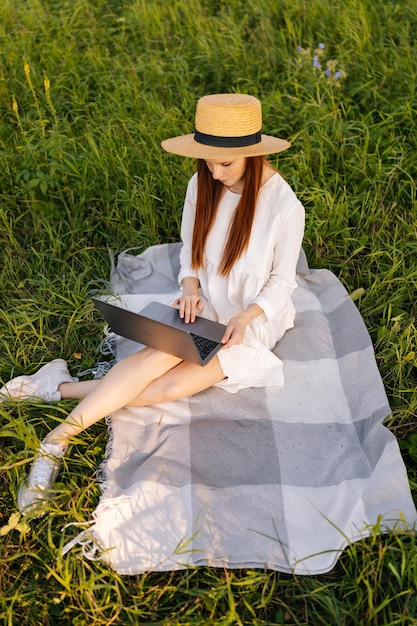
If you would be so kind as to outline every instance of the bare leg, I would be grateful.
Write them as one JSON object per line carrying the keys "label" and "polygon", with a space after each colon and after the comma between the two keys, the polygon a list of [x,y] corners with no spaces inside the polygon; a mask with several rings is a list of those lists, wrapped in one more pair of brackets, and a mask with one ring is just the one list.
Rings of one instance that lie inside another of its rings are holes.
{"label": "bare leg", "polygon": [[225,378],[216,356],[204,367],[185,362],[160,352],[148,349],[124,359],[111,369],[101,381],[94,381],[93,389],[68,416],[65,421],[48,434],[45,441],[66,443],[70,437],[75,436],[104,417],[125,406],[145,406],[174,400],[192,395],[210,387]]}
{"label": "bare leg", "polygon": [[76,396],[88,392],[78,405],[68,416],[66,420],[48,434],[41,444],[37,456],[26,481],[19,489],[18,498],[19,509],[24,512],[33,510],[47,500],[53,487],[60,465],[60,459],[65,453],[69,440],[100,419],[126,405],[141,406],[172,400],[194,394],[210,387],[224,378],[217,355],[206,367],[197,366],[149,348],[146,348],[115,365],[101,381],[93,381],[89,384],[76,383],[76,387],[63,388],[64,397]]}
{"label": "bare leg", "polygon": [[72,382],[66,382],[61,384],[58,389],[61,395],[61,399],[73,399],[80,400],[84,398],[95,389],[100,382],[100,378],[99,380],[92,380]]}
{"label": "bare leg", "polygon": [[[146,406],[166,401],[171,401],[183,397],[187,397],[213,385],[225,378],[216,359],[214,359],[210,367],[202,367],[186,362],[182,362],[152,382],[139,394],[132,400],[124,405],[137,407]],[[83,399],[88,395],[100,384],[101,380],[80,381],[82,382],[63,383],[59,388],[62,399]]]}
{"label": "bare leg", "polygon": [[179,358],[149,348],[145,348],[119,362],[100,381],[94,381],[96,385],[90,385],[90,391],[67,417],[65,421],[50,432],[45,439],[46,443],[59,442],[63,444],[67,443],[69,438],[78,434],[94,423],[122,407],[127,405],[147,387],[154,379],[158,378],[181,362]]}
{"label": "bare leg", "polygon": [[224,379],[224,375],[221,368],[218,358],[214,357],[207,365],[203,367],[184,361],[168,372],[148,385],[130,404],[130,406],[141,407],[174,400],[191,396],[212,386]]}

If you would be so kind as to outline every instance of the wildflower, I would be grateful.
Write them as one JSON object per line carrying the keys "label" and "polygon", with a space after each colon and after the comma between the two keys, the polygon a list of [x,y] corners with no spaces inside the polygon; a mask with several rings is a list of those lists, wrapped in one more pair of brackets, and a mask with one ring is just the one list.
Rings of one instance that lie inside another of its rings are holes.
{"label": "wildflower", "polygon": [[19,113],[19,106],[16,99],[14,95],[12,95],[12,109],[16,116],[17,123],[22,134],[24,134],[24,132],[21,121]]}
{"label": "wildflower", "polygon": [[51,84],[49,79],[47,75],[45,73],[44,76],[44,83],[45,95],[47,103],[52,114],[54,121],[56,127],[57,125],[57,118],[55,109],[52,101],[50,87],[51,89]]}
{"label": "wildflower", "polygon": [[29,64],[25,59],[24,64],[24,71],[26,78],[27,83],[30,89],[34,99],[36,103],[37,101],[36,96],[31,76],[31,72]]}
{"label": "wildflower", "polygon": [[309,48],[306,49],[299,45],[298,44],[297,49],[298,53],[303,56],[305,57],[309,56],[310,52]]}
{"label": "wildflower", "polygon": [[326,69],[324,73],[329,79],[337,81],[341,79],[346,77],[346,73],[341,70],[337,70],[337,61],[334,59],[332,59],[327,61],[326,65]]}
{"label": "wildflower", "polygon": [[346,74],[344,71],[337,68],[338,63],[336,59],[326,60],[326,46],[324,42],[319,42],[315,49],[304,48],[300,45],[297,46],[297,51],[301,58],[299,61],[301,67],[306,67],[302,61],[306,61],[310,68],[312,67],[316,77],[323,78],[325,77],[338,85],[340,80],[345,78]]}
{"label": "wildflower", "polygon": [[330,73],[330,74],[334,74],[335,70],[336,72],[337,61],[333,59],[327,61],[326,66]]}

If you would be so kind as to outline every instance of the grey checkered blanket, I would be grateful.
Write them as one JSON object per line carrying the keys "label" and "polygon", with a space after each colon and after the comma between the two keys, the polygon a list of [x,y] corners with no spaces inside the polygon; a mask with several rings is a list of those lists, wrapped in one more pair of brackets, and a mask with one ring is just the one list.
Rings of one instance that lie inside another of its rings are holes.
{"label": "grey checkered blanket", "polygon": [[[366,537],[374,524],[401,532],[416,521],[416,512],[411,498],[407,476],[396,440],[381,422],[391,412],[375,360],[371,340],[357,308],[338,279],[329,270],[309,270],[303,257],[299,263],[298,286],[293,296],[297,314],[294,326],[274,348],[284,364],[285,386],[278,388],[250,388],[233,395],[215,387],[188,399],[142,409],[123,409],[112,415],[109,425],[110,438],[103,473],[103,493],[95,513],[88,540],[84,535],[84,554],[90,558],[101,558],[121,574],[180,569],[190,565],[235,568],[257,567],[301,574],[329,572],[348,543]],[[111,274],[111,287],[135,311],[156,298],[169,303],[177,289],[179,243],[151,247],[138,256],[130,251],[120,254]],[[108,336],[119,359],[138,347],[124,339]]]}

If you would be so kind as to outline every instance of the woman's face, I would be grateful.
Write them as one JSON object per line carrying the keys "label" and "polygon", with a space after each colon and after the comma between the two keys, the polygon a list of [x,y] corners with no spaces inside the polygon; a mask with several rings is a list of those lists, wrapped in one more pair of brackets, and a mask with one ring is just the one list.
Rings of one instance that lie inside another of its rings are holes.
{"label": "woman's face", "polygon": [[219,181],[227,187],[233,187],[235,191],[243,189],[243,181],[246,168],[246,157],[240,157],[233,160],[222,161],[220,160],[205,160],[205,162],[214,179]]}

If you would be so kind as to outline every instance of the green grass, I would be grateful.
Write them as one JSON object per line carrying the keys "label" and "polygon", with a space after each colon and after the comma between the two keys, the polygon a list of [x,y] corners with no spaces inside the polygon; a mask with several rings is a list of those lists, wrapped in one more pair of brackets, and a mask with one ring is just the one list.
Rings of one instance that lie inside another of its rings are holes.
{"label": "green grass", "polygon": [[[377,360],[393,410],[387,424],[401,441],[413,493],[417,492],[416,393],[417,177],[417,58],[415,44],[417,5],[411,0],[274,0],[172,0],[3,0],[0,7],[0,249],[0,379],[36,370],[38,365],[62,355],[74,372],[90,367],[99,357],[97,350],[103,331],[87,295],[110,277],[109,252],[178,240],[184,188],[194,163],[165,154],[158,144],[164,138],[192,130],[196,98],[209,92],[242,91],[259,96],[264,104],[264,131],[290,138],[294,146],[276,162],[307,208],[305,248],[311,266],[331,268],[354,296],[374,342]],[[58,549],[71,535],[66,522],[89,520],[100,495],[95,475],[106,444],[106,425],[98,423],[74,445],[57,485],[58,492],[47,517],[26,525],[14,515],[17,489],[39,438],[67,413],[69,402],[53,406],[31,404],[0,407],[0,528],[0,613],[6,625],[215,624],[416,625],[417,552],[415,535],[379,535],[376,527],[370,538],[347,548],[332,573],[311,578],[257,570],[226,571],[207,568],[123,578],[99,563],[90,564],[76,550],[61,558]],[[312,66],[316,53],[322,69]]]}

